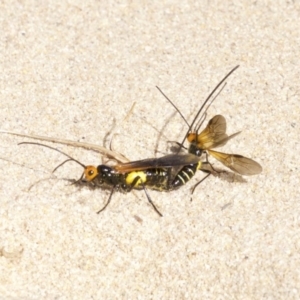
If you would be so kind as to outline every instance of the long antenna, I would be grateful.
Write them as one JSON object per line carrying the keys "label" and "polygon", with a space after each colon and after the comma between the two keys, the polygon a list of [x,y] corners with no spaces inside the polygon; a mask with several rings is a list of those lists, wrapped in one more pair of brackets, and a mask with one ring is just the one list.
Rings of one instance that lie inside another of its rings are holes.
{"label": "long antenna", "polygon": [[193,126],[196,121],[202,110],[206,104],[210,99],[215,92],[223,83],[239,66],[238,64],[237,66],[232,69],[217,85],[209,95],[204,102],[200,108],[193,121],[190,126],[190,127],[185,135],[183,140],[180,145],[180,149],[182,147],[184,143],[187,136],[187,135],[193,127]]}
{"label": "long antenna", "polygon": [[[64,155],[69,158],[68,160],[63,163],[63,164],[68,161],[73,161],[77,163],[83,167],[85,170],[86,166],[80,162],[64,152],[58,149],[44,144],[32,142],[22,142],[17,145],[28,144],[42,146],[56,151]],[[62,164],[59,165],[59,166],[60,167]],[[56,170],[58,167],[55,168],[55,169]]]}
{"label": "long antenna", "polygon": [[[179,145],[179,149],[182,148],[187,135],[192,129],[195,123],[201,112],[205,106],[211,98],[216,91],[224,82],[239,66],[238,64],[237,66],[232,69],[218,84],[209,95],[204,102],[197,113],[192,123],[189,125],[187,121],[183,115],[173,102],[163,93],[161,89],[157,86],[156,87],[167,100],[175,109],[177,111],[188,126],[189,128],[183,140]],[[207,110],[215,99],[223,89],[224,88],[226,84],[225,84],[221,90],[214,98],[207,108],[206,107],[206,112]],[[198,128],[197,131],[199,128],[199,124],[195,127]]]}
{"label": "long antenna", "polygon": [[188,126],[189,128],[190,126],[185,118],[181,112],[177,107],[166,95],[157,85],[156,87],[160,92],[167,100],[175,109],[180,115],[185,122]]}

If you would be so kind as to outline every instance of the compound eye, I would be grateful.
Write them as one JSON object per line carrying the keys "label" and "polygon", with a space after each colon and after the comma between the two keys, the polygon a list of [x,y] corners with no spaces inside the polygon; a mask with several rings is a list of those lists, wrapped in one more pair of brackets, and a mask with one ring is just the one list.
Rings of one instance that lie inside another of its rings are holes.
{"label": "compound eye", "polygon": [[87,166],[84,171],[85,178],[87,181],[91,181],[95,179],[97,177],[98,173],[97,168],[93,166]]}

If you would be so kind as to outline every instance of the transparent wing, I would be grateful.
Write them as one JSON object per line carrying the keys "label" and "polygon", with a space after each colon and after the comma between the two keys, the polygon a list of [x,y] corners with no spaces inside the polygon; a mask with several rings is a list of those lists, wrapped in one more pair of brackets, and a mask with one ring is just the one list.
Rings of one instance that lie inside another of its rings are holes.
{"label": "transparent wing", "polygon": [[262,172],[262,168],[260,164],[259,164],[255,161],[249,158],[240,155],[234,154],[228,154],[220,152],[209,150],[208,153],[218,160],[227,167],[235,172],[240,174],[243,175],[254,175],[258,174]]}
{"label": "transparent wing", "polygon": [[223,146],[231,139],[241,133],[241,131],[237,132],[231,135],[226,137],[226,138],[218,140],[220,141],[215,141],[211,148],[215,148]]}
{"label": "transparent wing", "polygon": [[[213,148],[216,146],[214,145],[220,146],[225,144],[228,137],[226,133],[226,122],[225,118],[221,115],[216,115],[209,121],[205,129],[198,135],[195,133],[190,133],[187,138],[189,142],[196,142],[199,148],[204,150],[208,149]],[[223,141],[222,143],[220,142]]]}
{"label": "transparent wing", "polygon": [[223,146],[231,139],[240,133],[240,132],[235,133],[229,136],[226,133],[226,122],[225,118],[221,115],[216,115],[209,121],[205,129],[198,135],[195,133],[190,133],[187,138],[190,143],[192,142],[196,143],[198,148],[203,150],[207,150]]}

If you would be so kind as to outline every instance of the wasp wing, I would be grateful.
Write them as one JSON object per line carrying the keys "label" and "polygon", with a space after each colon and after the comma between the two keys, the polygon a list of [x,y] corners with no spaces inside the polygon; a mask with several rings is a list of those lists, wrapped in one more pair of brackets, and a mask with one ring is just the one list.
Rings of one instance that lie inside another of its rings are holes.
{"label": "wasp wing", "polygon": [[133,171],[143,170],[153,168],[168,168],[179,167],[191,164],[195,164],[200,161],[200,157],[189,153],[183,154],[172,154],[158,158],[152,158],[125,163],[114,166],[115,170],[122,173]]}
{"label": "wasp wing", "polygon": [[206,127],[197,137],[197,145],[199,148],[204,150],[222,146],[227,143],[228,136],[226,133],[226,122],[225,118],[221,115],[216,115],[209,121]]}
{"label": "wasp wing", "polygon": [[260,164],[249,158],[240,155],[234,154],[228,154],[220,152],[209,150],[208,153],[218,160],[227,167],[235,172],[240,174],[243,175],[254,175],[258,174],[262,172],[262,168]]}
{"label": "wasp wing", "polygon": [[215,141],[211,148],[215,148],[223,146],[231,139],[241,133],[241,131],[237,132],[229,136],[228,137],[226,133],[227,138],[226,136],[224,139],[220,139],[219,141]]}

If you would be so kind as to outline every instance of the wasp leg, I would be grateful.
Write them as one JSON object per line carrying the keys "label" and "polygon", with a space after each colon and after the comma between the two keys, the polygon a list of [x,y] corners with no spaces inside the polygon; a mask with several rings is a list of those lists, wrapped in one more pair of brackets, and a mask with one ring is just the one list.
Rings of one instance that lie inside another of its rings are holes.
{"label": "wasp leg", "polygon": [[209,164],[213,171],[217,173],[220,173],[220,171],[218,171],[215,169],[214,168],[212,164],[208,161],[208,155],[207,151],[205,151],[206,159],[206,160],[205,164]]}
{"label": "wasp leg", "polygon": [[82,183],[87,181],[83,180],[84,174],[85,173],[83,173],[80,178],[72,183],[72,185],[73,185],[77,184]]}
{"label": "wasp leg", "polygon": [[[207,171],[203,171],[208,173],[205,177],[195,184],[192,188],[191,194],[193,195],[193,194],[195,190],[201,182],[202,182],[208,177],[211,175],[211,172]],[[191,200],[192,202],[192,198],[191,196]]]}
{"label": "wasp leg", "polygon": [[[149,202],[160,217],[164,217],[163,216],[156,207],[152,200],[151,199],[150,195],[149,195],[145,186],[144,183],[141,183],[142,186],[147,198]],[[129,189],[127,190],[130,191],[131,191],[140,179],[141,179],[140,176],[137,176],[133,181],[131,184]]]}
{"label": "wasp leg", "polygon": [[[191,197],[190,201],[192,201],[192,196],[195,190],[201,182],[202,182],[208,177],[212,174],[212,171],[203,169],[199,169],[202,171],[209,174],[207,174],[207,175],[193,186],[191,192]],[[210,163],[208,162],[204,162],[203,164],[202,162],[202,166],[204,164],[208,164],[212,167]]]}
{"label": "wasp leg", "polygon": [[174,141],[167,141],[168,144],[171,144],[170,148],[171,150],[171,152],[176,153],[180,153],[178,152],[182,151],[182,149],[189,150],[186,147],[178,142]]}
{"label": "wasp leg", "polygon": [[156,207],[151,199],[150,195],[149,195],[145,186],[144,187],[144,183],[143,185],[142,183],[144,191],[149,202],[160,217],[164,217],[163,216]]}
{"label": "wasp leg", "polygon": [[[70,161],[74,161],[74,159],[68,159],[66,160],[60,164],[56,167],[55,168],[52,172],[53,173],[59,168],[65,164],[66,163]],[[84,173],[83,173],[80,178],[72,183],[72,185],[78,184],[79,183],[83,181]]]}
{"label": "wasp leg", "polygon": [[114,191],[115,191],[115,188],[119,187],[116,185],[114,186],[113,187],[111,191],[110,195],[107,202],[104,207],[97,212],[97,214],[98,214],[106,209],[106,208],[110,202]]}

